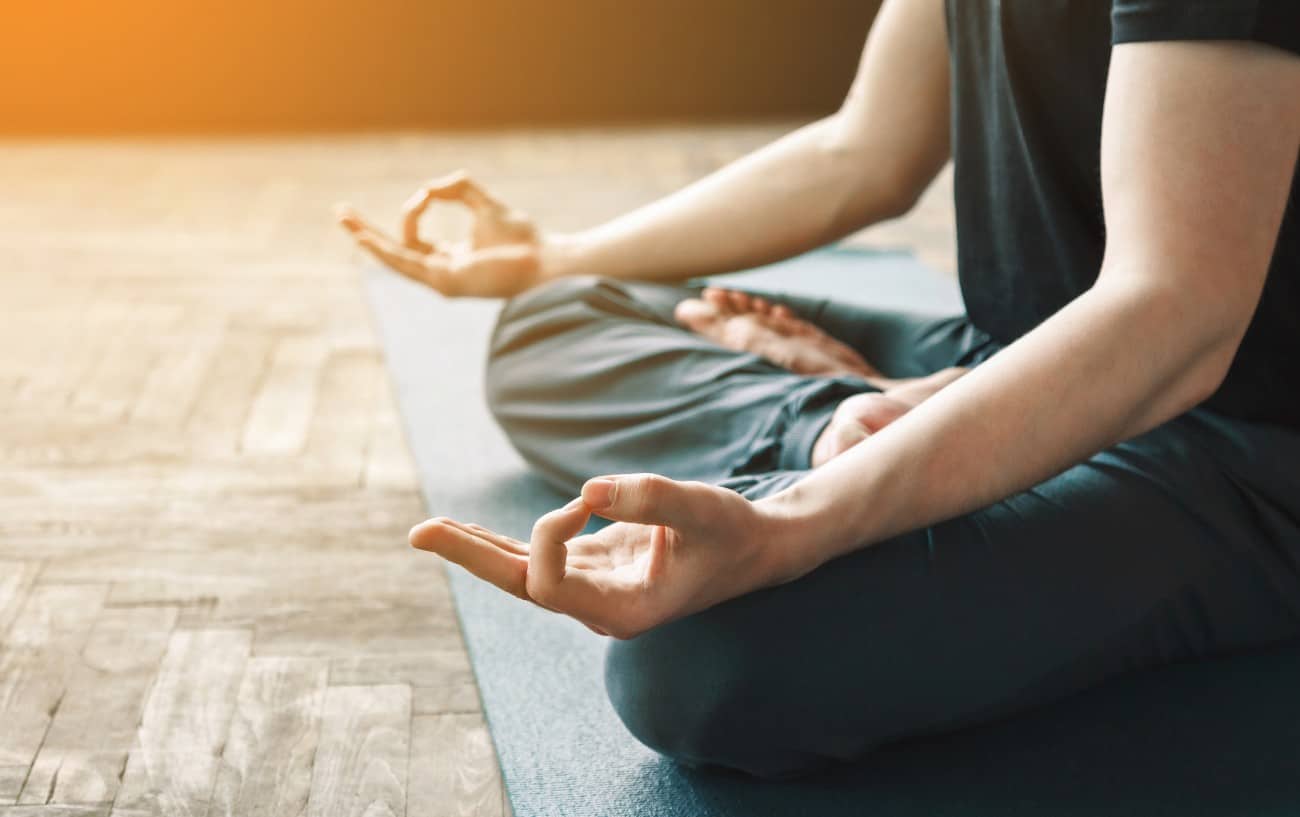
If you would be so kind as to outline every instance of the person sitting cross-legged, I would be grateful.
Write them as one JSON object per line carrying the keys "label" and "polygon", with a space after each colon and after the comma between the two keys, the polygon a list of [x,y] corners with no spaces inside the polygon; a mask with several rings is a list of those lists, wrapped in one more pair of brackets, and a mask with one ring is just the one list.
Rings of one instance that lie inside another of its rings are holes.
{"label": "person sitting cross-legged", "polygon": [[[527,461],[575,499],[540,519],[526,542],[462,521],[436,517],[415,527],[410,540],[509,592],[608,634],[606,690],[629,730],[649,746],[678,760],[778,778],[859,756],[889,741],[981,723],[1063,697],[1126,672],[1300,636],[1300,185],[1300,4],[1287,0],[1200,4],[1192,14],[1183,0],[1042,3],[1034,0],[886,0],[868,37],[857,78],[840,110],[660,201],[578,234],[550,234],[462,173],[427,185],[408,204],[401,239],[391,239],[348,209],[340,223],[382,262],[446,295],[506,298],[492,341],[486,377],[490,410]],[[959,272],[966,314],[937,321],[821,300],[683,286],[690,279],[776,262],[906,212],[949,159],[954,162]],[[432,201],[463,202],[475,215],[465,244],[426,243],[418,233],[419,216]],[[615,524],[582,534],[593,513]]]}

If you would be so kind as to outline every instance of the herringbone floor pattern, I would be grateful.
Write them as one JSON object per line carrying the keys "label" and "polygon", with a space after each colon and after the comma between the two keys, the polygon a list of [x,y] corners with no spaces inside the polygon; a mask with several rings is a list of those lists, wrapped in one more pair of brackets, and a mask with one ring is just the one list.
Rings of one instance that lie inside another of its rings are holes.
{"label": "herringbone floor pattern", "polygon": [[[441,566],[404,545],[406,529],[424,514],[379,350],[359,289],[356,255],[330,222],[330,203],[345,198],[367,213],[389,217],[422,179],[463,165],[554,229],[581,227],[679,186],[783,131],[780,125],[596,132],[378,136],[200,141],[11,143],[0,151],[0,815],[499,815],[508,810]],[[943,184],[915,217],[871,232],[877,242],[920,246],[939,266],[951,266],[951,238]],[[460,216],[442,211],[429,219],[437,233],[456,229]]]}

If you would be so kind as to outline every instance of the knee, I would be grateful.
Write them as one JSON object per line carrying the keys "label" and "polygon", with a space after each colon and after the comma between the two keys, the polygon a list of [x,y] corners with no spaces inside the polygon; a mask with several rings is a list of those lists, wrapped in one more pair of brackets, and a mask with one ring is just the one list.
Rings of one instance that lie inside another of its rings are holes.
{"label": "knee", "polygon": [[500,309],[487,351],[484,387],[488,407],[498,419],[510,415],[510,407],[529,391],[530,383],[545,384],[547,370],[534,354],[545,341],[555,342],[585,322],[576,318],[583,312],[581,304],[589,300],[590,294],[605,284],[603,279],[596,276],[577,276],[562,278],[537,286],[511,298]]}
{"label": "knee", "polygon": [[[544,343],[560,341],[591,322],[598,314],[587,306],[597,292],[612,285],[610,280],[596,276],[573,276],[555,280],[530,289],[505,302],[498,315],[489,346],[484,382],[487,405],[498,418],[509,414],[507,410],[532,383],[546,385],[548,369],[537,355]],[[546,356],[555,361],[554,349],[549,349]]]}
{"label": "knee", "polygon": [[606,690],[615,711],[633,736],[652,750],[688,766],[722,767],[765,778],[791,777],[824,765],[824,759],[801,749],[793,732],[798,726],[789,722],[788,702],[764,693],[764,668],[741,636],[720,637],[696,617],[663,626],[632,640],[611,642],[605,665]]}

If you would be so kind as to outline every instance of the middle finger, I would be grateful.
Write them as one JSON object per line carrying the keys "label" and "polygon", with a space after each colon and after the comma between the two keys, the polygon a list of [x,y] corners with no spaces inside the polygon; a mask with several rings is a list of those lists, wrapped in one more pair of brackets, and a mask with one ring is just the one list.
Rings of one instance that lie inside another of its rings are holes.
{"label": "middle finger", "polygon": [[412,530],[410,538],[414,547],[436,553],[460,565],[475,575],[522,599],[531,600],[526,590],[527,558],[504,550],[492,542],[445,518],[435,518],[422,523]]}

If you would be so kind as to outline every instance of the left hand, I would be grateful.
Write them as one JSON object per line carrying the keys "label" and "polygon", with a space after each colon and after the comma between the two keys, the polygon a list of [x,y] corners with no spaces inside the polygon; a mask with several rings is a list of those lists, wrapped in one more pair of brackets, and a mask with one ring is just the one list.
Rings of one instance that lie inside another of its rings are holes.
{"label": "left hand", "polygon": [[[598,633],[622,639],[635,636],[658,625],[781,580],[776,561],[779,520],[765,517],[755,504],[730,490],[696,482],[678,482],[652,473],[595,478],[585,483],[580,498],[538,520],[528,543],[445,518],[430,519],[411,530],[412,546],[435,552],[514,595],[575,618]],[[592,513],[617,522],[594,534],[579,535]]]}
{"label": "left hand", "polygon": [[[541,282],[547,276],[546,261],[549,249],[564,239],[541,231],[529,216],[496,198],[462,170],[424,185],[408,201],[403,210],[401,242],[392,239],[344,204],[335,209],[338,222],[361,247],[390,268],[449,297],[511,297]],[[466,241],[454,242],[430,242],[421,237],[419,223],[427,208],[436,201],[459,203],[468,209],[472,217],[472,228]]]}

